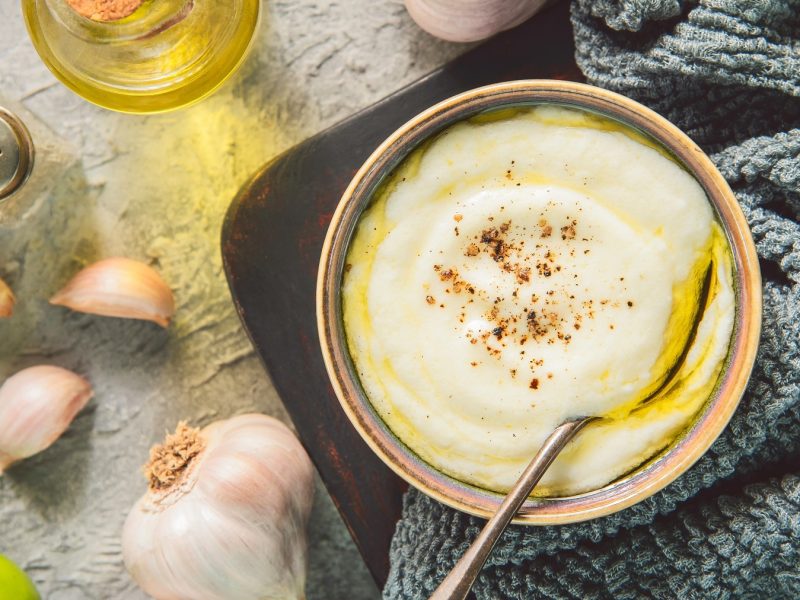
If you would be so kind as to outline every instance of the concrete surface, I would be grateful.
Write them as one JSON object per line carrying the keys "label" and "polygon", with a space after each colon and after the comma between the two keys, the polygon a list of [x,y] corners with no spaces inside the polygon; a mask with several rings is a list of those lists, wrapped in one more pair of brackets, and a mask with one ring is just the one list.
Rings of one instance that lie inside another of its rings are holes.
{"label": "concrete surface", "polygon": [[[0,275],[12,285],[19,299],[17,315],[0,323],[0,380],[26,365],[54,363],[87,375],[94,385],[96,396],[54,447],[16,466],[0,480],[0,553],[7,554],[31,575],[45,599],[145,598],[125,572],[120,553],[120,529],[131,504],[146,490],[140,468],[150,447],[182,418],[200,426],[242,412],[260,411],[286,419],[279,399],[257,360],[233,310],[221,266],[218,238],[222,217],[233,194],[250,173],[274,155],[431,70],[466,48],[434,40],[415,26],[398,0],[352,0],[328,3],[305,0],[267,1],[257,47],[237,77],[213,97],[188,110],[152,117],[119,115],[91,106],[57,83],[40,61],[26,35],[18,0],[0,0],[0,96],[19,102],[73,146],[77,162],[63,172],[53,169],[54,189],[39,209],[13,230],[0,230]],[[45,300],[85,263],[111,255],[124,255],[154,263],[175,290],[179,312],[167,332],[149,323],[92,317],[49,306]],[[320,485],[311,525],[308,599],[355,600],[379,595],[325,491]]]}

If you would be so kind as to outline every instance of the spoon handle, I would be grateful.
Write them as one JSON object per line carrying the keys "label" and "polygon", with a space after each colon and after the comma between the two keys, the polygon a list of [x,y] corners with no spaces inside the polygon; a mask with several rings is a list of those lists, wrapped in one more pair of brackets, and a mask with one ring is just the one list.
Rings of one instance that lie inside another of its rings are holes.
{"label": "spoon handle", "polygon": [[495,514],[487,523],[471,545],[431,596],[429,600],[461,600],[465,599],[485,562],[499,538],[543,475],[564,447],[592,418],[588,417],[564,423],[556,428],[548,437],[541,448],[526,468]]}

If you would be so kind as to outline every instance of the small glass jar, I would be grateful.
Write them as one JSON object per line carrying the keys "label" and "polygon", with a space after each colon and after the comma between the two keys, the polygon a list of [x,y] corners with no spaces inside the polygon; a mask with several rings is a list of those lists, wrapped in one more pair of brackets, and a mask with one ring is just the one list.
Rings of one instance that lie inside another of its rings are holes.
{"label": "small glass jar", "polygon": [[171,110],[196,102],[218,88],[240,65],[250,47],[259,22],[260,0],[146,0],[130,15],[117,21],[97,21],[81,16],[64,0],[22,0],[23,13],[33,43],[44,62],[63,83],[87,100],[104,107],[122,112],[149,113]]}
{"label": "small glass jar", "polygon": [[60,137],[21,105],[0,95],[0,241],[6,249],[14,246],[7,246],[12,231],[22,228],[25,223],[30,223],[44,206],[53,206],[61,196],[74,189],[73,180],[80,169],[80,156],[72,144]]}

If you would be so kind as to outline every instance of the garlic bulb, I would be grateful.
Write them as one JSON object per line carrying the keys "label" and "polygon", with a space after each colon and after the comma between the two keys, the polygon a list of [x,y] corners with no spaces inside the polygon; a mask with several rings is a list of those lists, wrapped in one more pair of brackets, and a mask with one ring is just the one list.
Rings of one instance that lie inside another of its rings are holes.
{"label": "garlic bulb", "polygon": [[15,302],[15,298],[13,293],[7,284],[0,278],[0,318],[5,318],[12,315]]}
{"label": "garlic bulb", "polygon": [[122,539],[124,561],[131,575],[144,591],[158,600],[231,600],[300,599],[304,597],[306,565],[306,527],[312,503],[314,487],[313,468],[307,454],[290,430],[277,420],[261,414],[248,414],[216,422],[200,430],[180,424],[175,434],[169,435],[163,445],[154,447],[145,470],[150,483],[149,491],[139,500],[126,519]]}
{"label": "garlic bulb", "polygon": [[175,311],[175,307],[173,295],[169,287],[155,270],[146,264],[126,258],[108,258],[85,268],[76,275],[50,300],[51,304],[64,306],[76,311],[113,317],[150,320],[166,328]]}
{"label": "garlic bulb", "polygon": [[90,384],[83,378],[65,369],[53,366],[36,366],[22,370],[6,380],[0,389],[0,474],[12,463],[31,456],[49,447],[68,427],[77,413],[85,406],[93,394]]}
{"label": "garlic bulb", "polygon": [[410,15],[422,29],[437,37],[454,42],[468,42],[482,40],[504,30],[509,29],[525,21],[542,8],[547,0],[405,0],[406,7]]}

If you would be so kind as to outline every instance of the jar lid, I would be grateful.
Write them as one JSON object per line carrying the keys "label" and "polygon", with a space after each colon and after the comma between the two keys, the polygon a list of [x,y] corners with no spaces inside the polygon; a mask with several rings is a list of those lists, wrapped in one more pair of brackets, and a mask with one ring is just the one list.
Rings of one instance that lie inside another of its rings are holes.
{"label": "jar lid", "polygon": [[30,134],[24,124],[13,114],[0,106],[0,204],[9,197],[25,183],[32,170],[34,159],[34,147]]}

